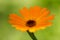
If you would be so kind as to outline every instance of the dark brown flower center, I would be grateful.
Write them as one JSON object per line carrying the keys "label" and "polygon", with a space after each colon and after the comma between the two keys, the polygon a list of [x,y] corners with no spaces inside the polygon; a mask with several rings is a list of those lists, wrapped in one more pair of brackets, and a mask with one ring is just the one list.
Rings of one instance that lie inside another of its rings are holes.
{"label": "dark brown flower center", "polygon": [[31,27],[35,26],[36,24],[37,23],[33,20],[28,20],[26,24],[26,26]]}

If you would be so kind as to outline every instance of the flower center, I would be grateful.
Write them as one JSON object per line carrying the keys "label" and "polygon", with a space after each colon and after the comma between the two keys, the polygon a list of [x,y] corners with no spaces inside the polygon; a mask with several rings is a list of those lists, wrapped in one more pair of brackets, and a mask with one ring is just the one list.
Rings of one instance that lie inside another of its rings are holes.
{"label": "flower center", "polygon": [[31,27],[35,26],[36,24],[37,23],[33,20],[29,20],[28,22],[27,20],[26,26]]}

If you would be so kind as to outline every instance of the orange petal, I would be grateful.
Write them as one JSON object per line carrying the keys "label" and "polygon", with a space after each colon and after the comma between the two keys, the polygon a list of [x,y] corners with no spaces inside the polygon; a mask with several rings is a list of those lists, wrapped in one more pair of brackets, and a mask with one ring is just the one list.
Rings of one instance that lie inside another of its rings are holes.
{"label": "orange petal", "polygon": [[40,16],[40,12],[41,8],[37,6],[33,7],[35,8],[31,7],[30,8],[30,13],[32,17],[32,19],[36,19]]}
{"label": "orange petal", "polygon": [[26,31],[30,28],[29,27],[18,25],[11,25],[14,26],[17,30]]}
{"label": "orange petal", "polygon": [[44,27],[51,26],[52,23],[50,22],[46,22],[38,24],[43,27],[46,26]]}
{"label": "orange petal", "polygon": [[20,9],[20,12],[22,15],[26,20],[31,18],[29,11],[25,6],[21,11]]}
{"label": "orange petal", "polygon": [[41,23],[38,25],[36,27],[37,30],[42,29],[46,29],[44,28],[48,27],[52,25],[52,22],[48,22],[46,23]]}
{"label": "orange petal", "polygon": [[25,20],[15,14],[10,14],[9,18],[11,19],[8,21],[15,23],[15,24],[18,23],[24,24]]}
{"label": "orange petal", "polygon": [[43,8],[40,13],[41,13],[41,16],[39,17],[43,17],[48,16],[49,13],[50,15],[50,11],[45,8]]}
{"label": "orange petal", "polygon": [[35,21],[37,21],[37,24],[44,22],[46,22],[54,19],[54,15],[50,16],[41,18],[39,18]]}
{"label": "orange petal", "polygon": [[54,15],[47,17],[47,20],[53,20],[54,19]]}
{"label": "orange petal", "polygon": [[29,32],[34,32],[41,29],[45,29],[46,27],[51,26],[52,23],[50,22],[46,22],[48,23],[41,23],[36,25],[36,26],[29,28]]}
{"label": "orange petal", "polygon": [[40,22],[45,22],[51,20],[55,19],[54,18],[54,15],[51,16],[42,18],[41,20],[40,18]]}
{"label": "orange petal", "polygon": [[41,23],[35,27],[37,29],[35,30],[45,29],[47,27],[51,26],[53,24],[50,22],[46,22],[48,23]]}
{"label": "orange petal", "polygon": [[15,14],[10,14],[9,19],[10,17],[9,23],[13,25],[15,27],[17,28],[15,29],[23,30],[21,31],[28,30],[27,28],[29,27],[25,27],[25,22],[27,21],[25,21],[21,18]]}
{"label": "orange petal", "polygon": [[22,25],[21,22],[13,20],[9,20],[9,23],[13,25]]}

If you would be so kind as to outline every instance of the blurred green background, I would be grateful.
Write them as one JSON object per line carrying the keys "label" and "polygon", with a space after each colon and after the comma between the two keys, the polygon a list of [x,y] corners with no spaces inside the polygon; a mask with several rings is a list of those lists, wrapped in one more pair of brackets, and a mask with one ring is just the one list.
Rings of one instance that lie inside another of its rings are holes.
{"label": "blurred green background", "polygon": [[[18,15],[19,15],[19,10],[26,6],[28,8],[30,8],[32,6],[39,6],[45,8],[47,8],[52,12],[50,13],[55,15],[55,17],[53,21],[53,25],[51,27],[47,28],[44,30],[37,30],[39,31],[35,32],[35,36],[36,36],[38,40],[60,40],[60,0],[0,0],[0,40],[32,40],[28,34],[26,33],[28,32],[22,32],[18,30],[17,30],[11,26],[8,22],[9,17],[8,19],[9,15],[9,14],[14,13]],[[21,16],[21,15],[20,14],[20,16]]]}

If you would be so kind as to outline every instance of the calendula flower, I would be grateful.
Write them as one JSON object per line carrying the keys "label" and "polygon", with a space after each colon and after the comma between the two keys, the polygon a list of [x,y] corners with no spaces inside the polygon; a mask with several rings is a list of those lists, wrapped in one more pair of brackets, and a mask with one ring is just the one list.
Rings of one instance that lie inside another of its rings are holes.
{"label": "calendula flower", "polygon": [[47,28],[47,27],[51,26],[52,22],[49,20],[53,20],[54,16],[54,15],[49,16],[50,12],[48,9],[39,7],[40,6],[33,6],[35,7],[30,7],[30,9],[29,9],[25,7],[23,9],[19,10],[19,11],[23,17],[23,18],[15,14],[10,14],[9,18],[9,20],[10,18],[9,23],[13,25],[11,26],[13,26],[17,29],[23,31],[27,31],[28,30],[30,32],[34,32],[38,30]]}

